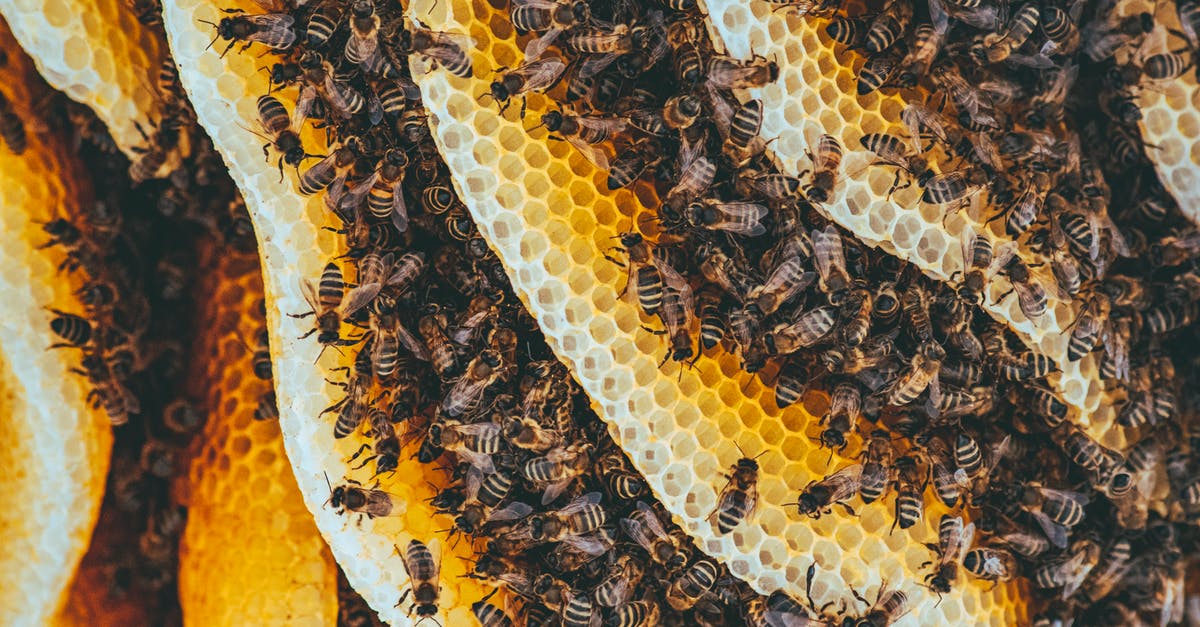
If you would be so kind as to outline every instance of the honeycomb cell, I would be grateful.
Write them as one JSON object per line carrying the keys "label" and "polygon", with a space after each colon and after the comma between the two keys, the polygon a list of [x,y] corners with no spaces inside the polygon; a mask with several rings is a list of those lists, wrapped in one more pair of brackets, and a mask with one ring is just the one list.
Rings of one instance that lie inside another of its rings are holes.
{"label": "honeycomb cell", "polygon": [[[83,277],[55,272],[64,257],[58,249],[38,249],[47,239],[40,224],[60,216],[79,216],[92,193],[65,137],[50,133],[28,133],[28,145],[21,156],[0,147],[0,268],[0,313],[8,323],[0,326],[0,437],[5,444],[0,451],[0,532],[5,548],[0,553],[0,624],[26,626],[49,624],[66,599],[73,576],[91,538],[102,499],[112,442],[108,417],[88,404],[86,380],[69,372],[79,356],[74,351],[45,349],[53,341],[47,305],[77,313],[81,309],[73,294]],[[27,125],[49,123],[37,118],[37,103],[44,102],[50,91],[35,72],[32,60],[23,53],[6,25],[0,20],[0,49],[8,58],[0,70],[0,90],[19,111],[28,112]]]}
{"label": "honeycomb cell", "polygon": [[[198,32],[202,20],[218,22],[227,7],[262,12],[254,2],[215,2],[211,0],[169,0],[163,3],[164,25],[182,81],[200,121],[224,159],[247,204],[259,239],[278,402],[281,410],[280,425],[290,464],[305,504],[351,585],[389,624],[408,626],[415,621],[396,603],[409,578],[394,547],[414,537],[428,542],[435,530],[448,528],[453,521],[435,514],[427,502],[443,475],[413,459],[403,458],[394,477],[382,477],[380,488],[402,497],[408,508],[405,515],[359,521],[339,515],[325,505],[328,495],[325,477],[337,480],[346,476],[367,482],[366,471],[352,472],[345,462],[366,439],[363,435],[334,441],[331,420],[316,416],[340,396],[340,389],[325,380],[340,381],[343,375],[331,369],[349,364],[334,351],[326,351],[318,364],[319,345],[311,339],[298,340],[310,323],[285,315],[306,309],[298,280],[316,278],[328,259],[344,254],[338,235],[321,229],[332,225],[321,196],[305,197],[295,192],[295,173],[287,170],[282,182],[274,165],[263,160],[262,140],[246,129],[256,128],[255,100],[268,91],[268,76],[259,70],[256,55],[220,54],[220,45],[208,50],[209,36]],[[462,577],[475,548],[466,541],[453,546],[443,542],[443,611],[435,618],[444,625],[468,622],[449,600],[460,599],[468,606],[489,591],[476,581]],[[473,169],[471,184],[481,189],[495,189],[500,182],[493,170]],[[305,146],[318,153],[326,149],[323,134],[310,128],[301,133]],[[217,86],[223,77],[235,77],[243,87],[238,93],[225,96]],[[521,230],[509,229],[502,240],[519,247]],[[277,92],[287,108],[292,108],[294,93]],[[474,162],[473,147],[464,143],[465,159]]]}

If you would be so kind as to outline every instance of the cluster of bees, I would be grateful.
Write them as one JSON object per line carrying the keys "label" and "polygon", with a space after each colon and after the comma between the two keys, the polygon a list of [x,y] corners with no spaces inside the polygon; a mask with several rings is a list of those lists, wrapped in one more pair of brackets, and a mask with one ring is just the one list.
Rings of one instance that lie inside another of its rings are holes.
{"label": "cluster of bees", "polygon": [[[369,440],[347,462],[349,476],[331,481],[328,505],[349,516],[381,517],[403,513],[405,507],[375,479],[396,471],[403,455],[445,468],[448,476],[431,503],[451,520],[450,541],[466,536],[480,547],[471,575],[509,592],[513,607],[502,608],[490,597],[473,601],[472,610],[482,625],[589,625],[739,624],[750,601],[764,602],[713,560],[704,557],[655,501],[563,365],[554,358],[535,322],[514,295],[506,273],[450,187],[449,175],[428,132],[419,91],[409,78],[407,57],[413,53],[462,77],[474,71],[464,48],[451,36],[405,20],[399,6],[360,0],[294,7],[263,1],[263,15],[231,11],[215,25],[217,37],[233,45],[261,44],[270,51],[271,92],[258,98],[260,133],[278,167],[297,167],[301,194],[318,195],[341,222],[348,262],[330,261],[319,276],[300,281],[311,310],[290,314],[314,322],[307,334],[326,348],[357,351],[340,382],[345,395],[321,414],[338,439],[363,431]],[[414,616],[431,619],[439,612],[440,539],[415,538],[397,547],[411,581],[396,602]],[[323,127],[330,143],[326,156],[312,156],[299,136],[302,125],[311,120]],[[284,93],[295,93],[294,104],[285,104]]]}
{"label": "cluster of bees", "polygon": [[[106,562],[113,596],[137,595],[156,622],[170,625],[181,620],[175,585],[178,568],[177,550],[188,512],[171,497],[171,483],[186,472],[186,448],[205,421],[205,414],[185,393],[191,358],[192,290],[196,275],[195,245],[205,238],[250,252],[255,248],[248,216],[220,158],[197,125],[176,84],[173,64],[166,62],[158,85],[165,112],[134,161],[125,160],[103,125],[88,108],[59,96],[47,99],[40,130],[69,137],[90,178],[93,193],[79,215],[58,215],[43,225],[46,246],[65,253],[59,272],[81,278],[74,304],[52,308],[51,330],[57,340],[48,348],[79,353],[77,373],[90,383],[89,401],[104,410],[115,427],[112,466],[101,520],[122,528]],[[6,146],[18,154],[24,150],[25,122],[18,117],[0,121]],[[180,145],[189,147],[186,155],[177,150]]]}
{"label": "cluster of bees", "polygon": [[[922,518],[927,487],[954,513],[943,517],[926,585],[941,594],[957,584],[959,566],[974,578],[997,582],[1027,576],[1054,613],[1042,620],[1182,620],[1184,571],[1200,497],[1189,424],[1196,398],[1185,381],[1196,358],[1178,347],[1195,339],[1197,231],[1177,213],[1145,157],[1136,125],[1138,93],[1190,70],[1200,4],[1178,3],[1183,51],[1159,50],[1167,30],[1148,12],[1123,17],[1116,2],[1095,3],[891,2],[850,10],[837,1],[781,0],[776,8],[823,20],[845,63],[859,65],[858,93],[899,90],[910,98],[901,115],[908,134],[872,133],[858,139],[877,167],[895,171],[894,189],[917,185],[921,202],[967,218],[963,269],[952,286],[925,279],[915,268],[856,242],[822,216],[839,185],[843,148],[831,134],[814,139],[811,171],[799,178],[779,173],[760,138],[764,104],[736,93],[778,81],[779,67],[770,59],[735,60],[714,51],[694,2],[611,3],[582,0],[513,0],[511,23],[530,35],[521,65],[499,72],[490,93],[501,105],[530,92],[549,92],[561,105],[539,124],[609,172],[608,187],[651,186],[662,200],[654,213],[624,235],[612,261],[628,266],[628,286],[647,316],[660,319],[671,359],[689,364],[705,351],[724,350],[739,356],[745,370],[773,381],[780,408],[824,394],[820,424],[812,435],[822,446],[859,457],[805,488],[796,503],[801,515],[818,516],[857,498],[868,504],[894,492],[895,526],[910,528]],[[1058,368],[977,309],[994,278],[1003,275],[1026,318],[1046,316],[1049,292],[1081,306],[1069,330],[1069,360],[1097,353],[1106,391],[1120,402],[1115,422],[1130,445],[1122,452],[1105,447],[1077,426],[1045,378]],[[753,510],[755,465],[741,460],[720,500],[720,531],[727,532]],[[771,624],[800,624],[819,609],[777,596],[767,600]],[[884,624],[905,613],[902,592],[879,599],[873,624]],[[984,230],[994,230],[1011,243],[993,246]]]}

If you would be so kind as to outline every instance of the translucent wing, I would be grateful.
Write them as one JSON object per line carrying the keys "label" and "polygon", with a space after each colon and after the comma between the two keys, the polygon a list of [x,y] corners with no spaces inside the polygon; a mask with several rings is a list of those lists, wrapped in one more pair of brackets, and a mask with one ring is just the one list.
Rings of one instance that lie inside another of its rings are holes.
{"label": "translucent wing", "polygon": [[585,79],[597,75],[609,66],[612,62],[616,60],[618,55],[611,53],[602,53],[588,56],[580,65],[577,75],[581,79]]}
{"label": "translucent wing", "polygon": [[351,106],[355,93],[352,87],[335,81],[331,72],[326,74],[324,81],[324,92],[330,106],[338,115],[344,118],[348,118],[355,112]]}
{"label": "translucent wing", "polygon": [[1011,241],[1007,241],[993,247],[993,257],[992,262],[988,268],[986,274],[989,278],[1007,266],[1016,254],[1018,246],[1016,242]]}
{"label": "translucent wing", "polygon": [[532,513],[533,509],[530,505],[520,502],[514,502],[503,508],[498,509],[491,513],[487,518],[487,522],[495,522],[508,521],[520,519],[525,517]]}
{"label": "translucent wing", "polygon": [[340,312],[344,318],[352,315],[364,306],[370,303],[378,294],[382,286],[378,283],[371,283],[356,287],[347,294],[340,307]]}
{"label": "translucent wing", "polygon": [[844,254],[844,247],[837,229],[831,225],[827,225],[823,230],[813,232],[812,237],[815,249],[822,250],[824,254],[814,254],[817,269],[822,281],[826,281],[836,273],[844,272],[846,264]]}
{"label": "translucent wing", "polygon": [[1034,518],[1053,545],[1060,548],[1065,548],[1067,545],[1068,534],[1066,528],[1053,521],[1049,516],[1039,511],[1031,513]]}
{"label": "translucent wing", "polygon": [[607,156],[602,150],[593,145],[589,144],[577,135],[566,135],[566,140],[590,162],[599,169],[605,170],[609,170],[609,164]]}
{"label": "translucent wing", "polygon": [[973,226],[967,224],[960,235],[960,239],[963,269],[964,274],[972,270],[973,258],[973,252],[978,235]]}
{"label": "translucent wing", "polygon": [[[564,30],[556,28],[551,28],[540,36],[529,41],[525,48],[524,53],[526,59],[538,59],[561,34]],[[543,3],[553,6],[554,2]],[[517,1],[512,4],[517,7]]]}
{"label": "translucent wing", "polygon": [[594,557],[603,556],[612,546],[592,533],[581,536],[567,536],[561,541],[579,551]]}
{"label": "translucent wing", "polygon": [[708,205],[715,208],[724,215],[724,219],[721,223],[720,229],[733,233],[749,236],[757,236],[766,233],[766,228],[761,221],[770,212],[766,206],[748,202],[731,202],[729,203],[717,203]]}
{"label": "translucent wing", "polygon": [[379,179],[379,172],[375,171],[371,175],[354,185],[342,196],[338,202],[338,207],[343,211],[353,211],[360,207],[370,190]]}
{"label": "translucent wing", "polygon": [[300,278],[298,282],[302,294],[309,305],[313,313],[317,314],[321,311],[319,301],[316,285],[314,281],[308,279]]}
{"label": "translucent wing", "polygon": [[560,509],[558,513],[563,516],[568,516],[582,511],[588,507],[601,502],[602,496],[600,492],[592,492],[581,496],[572,501],[567,505]]}
{"label": "translucent wing", "polygon": [[494,473],[496,470],[490,454],[481,453],[467,449],[459,449],[454,452],[465,459],[470,464],[483,473],[488,474]]}
{"label": "translucent wing", "polygon": [[637,505],[638,510],[644,514],[642,520],[648,529],[658,537],[663,538],[668,538],[668,535],[650,506],[643,502],[639,501]]}
{"label": "translucent wing", "polygon": [[391,220],[398,232],[403,233],[407,231],[409,222],[406,204],[404,199],[403,182],[403,177],[392,183],[392,200]]}
{"label": "translucent wing", "polygon": [[543,91],[555,84],[566,69],[566,65],[559,57],[550,57],[523,64],[518,70],[524,75],[525,81],[524,91]]}
{"label": "translucent wing", "polygon": [[291,123],[291,129],[298,133],[311,113],[318,96],[316,89],[310,85],[305,85],[302,89],[292,114]]}

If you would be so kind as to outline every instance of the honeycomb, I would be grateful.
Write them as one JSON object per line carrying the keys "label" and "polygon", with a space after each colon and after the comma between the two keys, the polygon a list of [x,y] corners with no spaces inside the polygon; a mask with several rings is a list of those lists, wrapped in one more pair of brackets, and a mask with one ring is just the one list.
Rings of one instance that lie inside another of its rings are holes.
{"label": "honeycomb", "polygon": [[224,251],[206,280],[197,302],[207,303],[200,326],[195,373],[189,378],[193,394],[206,400],[208,418],[200,438],[200,449],[190,464],[187,493],[188,519],[181,543],[179,593],[186,623],[201,625],[239,625],[251,616],[257,622],[278,625],[333,625],[337,614],[336,566],[303,503],[285,453],[278,423],[253,419],[260,396],[271,391],[271,383],[251,376],[253,355],[245,346],[243,338],[253,338],[260,320],[253,314],[263,297],[261,276],[254,256]]}
{"label": "honeycomb", "polygon": [[[288,171],[281,182],[275,163],[263,160],[262,140],[246,129],[257,128],[256,98],[268,91],[268,76],[258,70],[254,55],[221,55],[208,47],[213,32],[198,29],[199,20],[218,21],[221,9],[237,7],[261,13],[253,3],[214,3],[209,0],[177,0],[163,3],[164,24],[181,79],[202,124],[225,159],[253,217],[262,262],[280,422],[287,454],[308,510],[353,587],[383,619],[396,626],[415,622],[396,603],[409,577],[393,547],[415,538],[425,541],[452,524],[448,517],[435,515],[426,501],[435,494],[430,482],[442,480],[441,473],[403,456],[398,471],[383,479],[380,488],[395,494],[408,508],[405,515],[361,520],[340,516],[324,505],[329,495],[325,477],[338,482],[344,475],[367,483],[367,471],[350,472],[346,461],[367,439],[363,435],[334,440],[330,420],[316,418],[321,411],[341,397],[342,389],[328,382],[342,379],[332,368],[347,366],[349,357],[327,350],[318,367],[319,344],[312,338],[296,339],[311,327],[311,321],[292,319],[286,314],[306,311],[298,280],[317,278],[327,260],[343,253],[338,248],[339,236],[321,228],[334,225],[320,195],[305,198],[295,191],[296,173]],[[474,548],[464,541],[451,548],[443,542],[441,612],[436,618],[445,626],[472,623],[469,606],[488,592],[477,580],[461,578]],[[323,151],[323,136],[308,128],[302,135],[306,147],[315,152]],[[275,92],[290,109],[296,96],[295,89]]]}
{"label": "honeycomb", "polygon": [[[93,532],[102,496],[112,442],[109,420],[86,402],[87,382],[69,372],[78,356],[71,350],[47,350],[49,333],[29,331],[48,329],[52,314],[41,307],[49,302],[70,309],[79,282],[56,273],[63,255],[37,249],[47,238],[40,224],[59,215],[77,212],[91,192],[79,175],[81,165],[70,158],[67,145],[46,134],[29,131],[27,148],[21,156],[0,147],[0,248],[5,256],[0,265],[0,363],[0,439],[0,533],[0,623],[7,625],[44,625],[58,613]],[[0,21],[0,49],[7,53],[8,61],[0,70],[0,90],[23,112],[32,112],[47,91],[5,24]],[[23,116],[29,128],[39,120]]]}
{"label": "honeycomb", "polygon": [[[1158,147],[1146,151],[1146,155],[1154,164],[1161,182],[1175,199],[1181,211],[1193,222],[1200,224],[1200,152],[1197,152],[1195,139],[1200,130],[1200,87],[1195,73],[1189,70],[1176,79],[1151,86],[1140,91],[1139,102],[1142,112],[1141,130],[1145,145]],[[1180,29],[1174,2],[1156,11],[1156,21],[1171,29]],[[1123,6],[1124,12],[1132,11],[1138,3],[1127,3]]]}
{"label": "honeycomb", "polygon": [[162,104],[156,92],[155,82],[163,56],[160,37],[139,22],[126,0],[0,0],[0,11],[23,48],[32,56],[40,73],[54,88],[91,107],[106,125],[121,150],[132,160],[138,157],[133,148],[147,145],[134,123],[140,123],[149,134],[162,118]]}
{"label": "honeycomb", "polygon": [[[886,504],[864,506],[855,519],[839,511],[816,520],[801,517],[792,503],[806,484],[841,466],[809,438],[816,420],[799,405],[777,409],[772,390],[743,372],[733,356],[703,357],[689,370],[672,361],[661,367],[667,343],[643,330],[636,303],[620,297],[626,272],[603,257],[617,234],[629,230],[635,216],[645,211],[645,201],[631,191],[603,192],[606,176],[566,142],[548,142],[522,128],[553,104],[540,95],[529,95],[525,122],[478,102],[496,68],[517,66],[522,56],[507,14],[482,0],[410,3],[408,13],[438,31],[468,35],[474,42],[475,79],[461,79],[414,58],[412,69],[429,112],[435,138],[451,171],[453,182],[485,237],[507,267],[518,295],[526,302],[559,358],[568,364],[616,439],[675,519],[708,554],[727,563],[731,572],[764,593],[780,589],[802,597],[806,570],[815,560],[819,566],[813,594],[817,602],[844,601],[857,608],[847,585],[871,599],[882,582],[901,583],[913,609],[899,624],[1014,624],[1023,613],[1016,585],[989,586],[963,582],[940,600],[920,584],[936,520],[944,510],[930,501],[925,523],[889,534],[892,517]],[[743,454],[760,456],[759,508],[755,516],[726,536],[718,535],[708,517],[725,482],[722,474]]]}
{"label": "honeycomb", "polygon": [[[900,95],[875,92],[862,97],[856,94],[857,72],[843,62],[853,56],[849,51],[835,51],[833,40],[823,31],[827,21],[796,16],[794,11],[775,11],[775,5],[763,1],[707,0],[708,23],[716,42],[724,44],[727,54],[744,60],[756,55],[776,60],[780,71],[779,81],[760,89],[747,90],[746,96],[764,101],[764,117],[760,133],[781,172],[794,176],[812,168],[809,152],[823,133],[832,133],[844,149],[841,181],[829,201],[818,207],[832,220],[855,234],[860,240],[915,264],[934,279],[948,282],[963,267],[961,239],[970,228],[996,245],[1007,238],[1002,220],[988,226],[968,219],[965,210],[942,219],[942,207],[920,203],[920,190],[916,185],[887,197],[896,169],[870,166],[874,158],[858,141],[866,133],[884,133],[907,137],[899,115],[907,103]],[[1027,318],[1020,309],[1015,294],[999,299],[1012,288],[1006,277],[998,274],[990,283],[982,308],[1001,322],[1007,323],[1030,347],[1051,358],[1063,372],[1048,377],[1064,401],[1077,410],[1073,419],[1096,439],[1111,446],[1123,442],[1118,429],[1109,429],[1113,419],[1112,403],[1106,401],[1095,354],[1073,362],[1066,357],[1068,338],[1064,331],[1076,317],[1080,303],[1063,302],[1048,288],[1047,313],[1038,319]],[[1044,285],[1053,285],[1048,269],[1038,277]]]}

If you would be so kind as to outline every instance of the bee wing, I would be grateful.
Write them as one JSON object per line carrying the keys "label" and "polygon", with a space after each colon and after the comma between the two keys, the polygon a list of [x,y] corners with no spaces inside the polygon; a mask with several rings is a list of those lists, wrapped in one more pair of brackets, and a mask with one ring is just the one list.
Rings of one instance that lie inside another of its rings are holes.
{"label": "bee wing", "polygon": [[402,345],[418,359],[427,362],[432,359],[425,344],[418,338],[403,324],[397,324],[397,334]]}
{"label": "bee wing", "polygon": [[821,483],[833,487],[834,497],[830,500],[837,501],[849,498],[857,488],[859,484],[863,468],[862,464],[854,464],[839,470],[825,478]]}
{"label": "bee wing", "polygon": [[626,126],[625,120],[618,117],[581,115],[576,117],[577,123],[582,127],[599,132],[604,133],[613,134],[621,132]]}
{"label": "bee wing", "polygon": [[1059,548],[1065,548],[1067,545],[1068,536],[1066,528],[1053,521],[1050,517],[1040,511],[1031,512],[1033,517],[1037,522],[1053,545]]}
{"label": "bee wing", "polygon": [[562,542],[581,552],[594,557],[602,555],[610,549],[611,545],[592,534],[582,536],[568,536],[563,539]]}
{"label": "bee wing", "polygon": [[392,184],[392,190],[393,198],[391,212],[391,220],[398,232],[403,233],[407,231],[409,221],[406,204],[404,197],[403,183],[404,179],[401,177]]}
{"label": "bee wing", "polygon": [[640,520],[624,518],[620,520],[620,524],[622,531],[646,551],[651,552],[653,547],[653,541],[647,533],[645,527]]}
{"label": "bee wing", "polygon": [[1016,254],[1018,245],[1013,241],[1007,241],[993,247],[993,259],[986,272],[986,276],[990,278],[1007,266]]}
{"label": "bee wing", "polygon": [[465,495],[467,501],[473,501],[477,499],[478,493],[484,478],[483,473],[473,466],[467,470],[467,474],[465,480]]}
{"label": "bee wing", "polygon": [[601,492],[591,492],[576,498],[567,505],[560,509],[558,513],[563,516],[568,516],[582,511],[591,505],[598,504],[602,498]]}
{"label": "bee wing", "polygon": [[585,158],[599,169],[605,170],[609,170],[609,163],[606,154],[600,149],[595,146],[589,144],[577,135],[572,134],[566,136],[567,141],[581,153]]}
{"label": "bee wing", "polygon": [[972,269],[973,254],[975,243],[978,237],[978,233],[973,226],[967,224],[960,235],[960,239],[963,268],[964,275]]}
{"label": "bee wing", "polygon": [[[529,41],[525,48],[524,53],[526,59],[537,59],[541,57],[552,43],[561,35],[563,29],[551,28],[538,37]],[[547,4],[553,6],[557,3],[547,2]],[[518,6],[518,3],[514,1],[513,6]]]}
{"label": "bee wing", "polygon": [[255,4],[267,13],[280,13],[288,9],[287,5],[281,0],[254,0]]}
{"label": "bee wing", "polygon": [[577,74],[578,78],[585,79],[594,76],[598,74],[609,66],[612,62],[616,60],[618,55],[611,53],[603,53],[590,55],[580,65]]}
{"label": "bee wing", "polygon": [[1090,502],[1090,498],[1084,494],[1078,492],[1053,489],[1051,488],[1039,487],[1038,490],[1045,496],[1065,500],[1069,500],[1075,502],[1081,507],[1085,506]]}
{"label": "bee wing", "polygon": [[367,504],[364,511],[373,512],[378,512],[386,509],[388,517],[397,516],[406,512],[406,507],[403,500],[398,496],[385,491],[373,489],[365,490],[367,497]]}
{"label": "bee wing", "polygon": [[651,507],[644,502],[640,501],[637,504],[637,509],[643,513],[643,518],[641,519],[646,527],[656,536],[662,538],[669,538],[667,533]]}
{"label": "bee wing", "polygon": [[768,207],[756,203],[744,202],[731,202],[727,203],[715,203],[711,205],[719,210],[726,217],[724,229],[729,232],[749,236],[757,236],[766,233],[766,228],[761,221],[769,212]]}
{"label": "bee wing", "polygon": [[823,230],[814,230],[812,236],[814,249],[823,249],[829,254],[814,254],[815,262],[820,278],[824,281],[828,280],[836,270],[844,270],[845,266],[844,247],[839,233],[836,228],[828,224]]}
{"label": "bee wing", "polygon": [[949,23],[949,18],[943,5],[941,0],[929,0],[928,5],[931,22],[939,38],[943,37],[948,29]]}
{"label": "bee wing", "polygon": [[373,127],[381,123],[385,115],[382,103],[374,89],[367,91],[366,98],[366,104],[369,124]]}
{"label": "bee wing", "polygon": [[294,132],[299,132],[312,111],[317,99],[317,92],[315,88],[306,84],[301,90],[300,94],[292,114],[291,123],[291,129]]}
{"label": "bee wing", "polygon": [[371,283],[356,287],[347,294],[340,307],[340,312],[344,318],[352,315],[364,306],[370,303],[378,294],[382,286],[378,283]]}
{"label": "bee wing", "polygon": [[486,520],[488,522],[498,522],[516,520],[523,518],[532,513],[533,509],[530,505],[520,502],[513,502],[506,506],[491,513]]}
{"label": "bee wing", "polygon": [[518,69],[525,77],[524,91],[543,91],[554,85],[562,75],[566,68],[566,64],[559,57],[550,57],[525,63]]}
{"label": "bee wing", "polygon": [[973,545],[975,532],[975,526],[973,522],[964,526],[960,535],[961,539],[957,548],[958,549],[954,559],[956,563],[961,563],[966,554]]}
{"label": "bee wing", "polygon": [[429,550],[432,557],[432,570],[430,580],[440,587],[441,546],[437,537],[432,537],[426,545]]}
{"label": "bee wing", "polygon": [[456,454],[463,458],[474,467],[484,474],[493,474],[496,470],[490,454],[481,453],[463,448],[455,450]]}
{"label": "bee wing", "polygon": [[914,154],[922,154],[923,148],[921,140],[922,130],[928,127],[926,120],[927,116],[920,105],[914,104],[909,104],[901,111],[901,120],[907,131],[910,148]]}
{"label": "bee wing", "polygon": [[339,200],[337,206],[343,211],[349,212],[357,209],[365,198],[371,189],[379,179],[379,172],[377,170],[369,176],[351,187]]}
{"label": "bee wing", "polygon": [[312,310],[313,314],[319,314],[321,310],[319,298],[315,282],[309,279],[299,278],[298,283],[302,294]]}
{"label": "bee wing", "polygon": [[723,141],[727,141],[734,113],[732,108],[717,87],[710,83],[706,82],[705,85],[712,115],[716,126]]}
{"label": "bee wing", "polygon": [[543,493],[541,501],[543,506],[547,505],[557,499],[571,483],[571,479],[564,480],[549,484]]}
{"label": "bee wing", "polygon": [[337,115],[344,118],[349,118],[355,112],[351,110],[350,105],[353,89],[334,80],[332,73],[326,73],[324,81],[324,92],[329,104]]}

